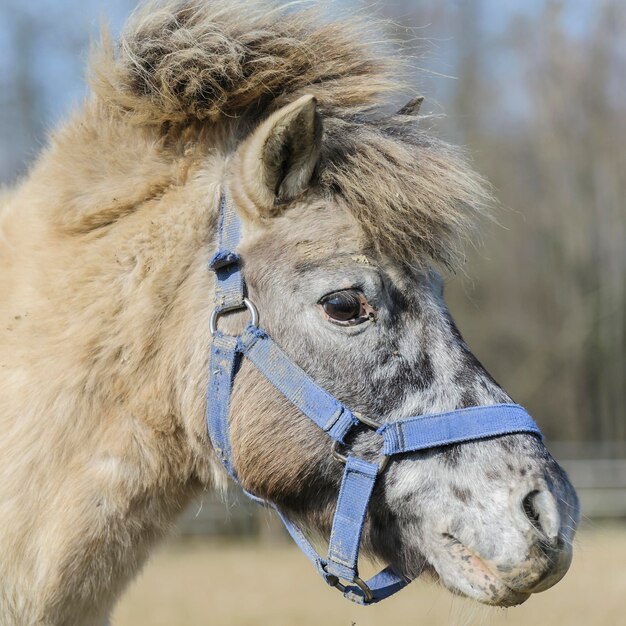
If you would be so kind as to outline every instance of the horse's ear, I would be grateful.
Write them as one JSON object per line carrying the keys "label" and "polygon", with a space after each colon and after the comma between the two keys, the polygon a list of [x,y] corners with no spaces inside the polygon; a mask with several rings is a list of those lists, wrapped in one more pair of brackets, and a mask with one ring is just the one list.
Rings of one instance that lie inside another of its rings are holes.
{"label": "horse's ear", "polygon": [[255,130],[242,145],[239,175],[243,178],[243,188],[260,212],[266,215],[271,214],[273,208],[295,198],[306,190],[310,182],[319,157],[322,131],[321,119],[317,110],[316,99],[310,95],[306,95],[276,111]]}

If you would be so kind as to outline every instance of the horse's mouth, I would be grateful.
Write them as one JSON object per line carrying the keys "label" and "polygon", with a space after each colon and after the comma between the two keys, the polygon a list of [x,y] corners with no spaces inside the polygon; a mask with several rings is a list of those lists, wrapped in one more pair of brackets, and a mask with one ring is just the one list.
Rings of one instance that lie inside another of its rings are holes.
{"label": "horse's mouth", "polygon": [[503,607],[509,607],[518,605],[526,601],[530,597],[531,592],[516,590],[510,587],[494,569],[484,560],[453,536],[445,533],[442,536],[442,553],[436,558],[431,561],[437,573],[442,584],[452,592],[471,598],[485,604]]}

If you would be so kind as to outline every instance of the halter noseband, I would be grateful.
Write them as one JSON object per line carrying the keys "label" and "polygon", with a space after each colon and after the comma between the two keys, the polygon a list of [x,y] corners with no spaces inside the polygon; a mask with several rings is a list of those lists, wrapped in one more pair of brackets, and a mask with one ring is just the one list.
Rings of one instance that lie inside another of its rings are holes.
{"label": "halter noseband", "polygon": [[[468,408],[440,414],[408,417],[397,421],[380,424],[351,411],[321,387],[287,357],[259,325],[259,315],[253,303],[245,297],[245,285],[237,252],[242,226],[227,193],[223,190],[219,207],[218,249],[208,265],[216,275],[215,307],[210,319],[211,345],[207,407],[208,432],[215,451],[231,477],[238,482],[232,459],[229,430],[230,398],[240,359],[245,356],[285,397],[332,439],[332,455],[345,465],[332,526],[327,559],[320,556],[296,524],[274,505],[246,492],[252,499],[275,508],[291,536],[328,584],[341,590],[345,597],[360,604],[374,604],[398,591],[412,581],[388,567],[366,582],[358,576],[358,558],[362,530],[375,481],[384,470],[390,456],[462,442],[514,433],[526,432],[541,436],[540,430],[527,412],[517,404],[501,404]],[[351,455],[343,455],[339,449],[347,433],[360,423],[382,437],[380,460],[374,463]],[[244,309],[250,313],[251,321],[240,336],[226,335],[218,330],[218,319],[226,313]]]}

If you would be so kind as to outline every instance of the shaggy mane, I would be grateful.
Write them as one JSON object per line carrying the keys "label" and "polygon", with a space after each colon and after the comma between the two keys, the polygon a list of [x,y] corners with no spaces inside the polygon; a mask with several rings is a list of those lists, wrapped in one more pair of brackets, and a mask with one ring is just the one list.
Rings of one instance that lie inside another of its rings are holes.
{"label": "shaggy mane", "polygon": [[380,30],[377,22],[352,18],[327,20],[318,6],[307,3],[280,3],[257,0],[156,0],[142,4],[130,20],[116,47],[105,37],[92,65],[92,86],[97,95],[132,123],[166,129],[193,124],[222,125],[239,137],[274,110],[306,93],[316,95],[325,127],[323,155],[318,178],[320,188],[343,203],[378,250],[406,263],[426,255],[450,265],[460,255],[460,240],[489,200],[480,176],[473,173],[458,151],[418,128],[419,118],[405,115],[385,116],[381,110],[390,95],[406,91],[402,59],[390,44],[383,48],[369,44]]}

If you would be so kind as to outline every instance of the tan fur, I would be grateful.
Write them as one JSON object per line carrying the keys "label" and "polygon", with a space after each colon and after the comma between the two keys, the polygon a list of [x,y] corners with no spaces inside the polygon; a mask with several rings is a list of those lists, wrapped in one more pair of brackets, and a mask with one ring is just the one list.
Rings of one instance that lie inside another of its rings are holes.
{"label": "tan fur", "polygon": [[124,112],[138,124],[184,123],[191,118],[220,122],[225,117],[235,118],[269,107],[278,108],[299,95],[310,94],[317,96],[323,111],[359,112],[380,102],[381,94],[395,91],[403,84],[396,73],[400,60],[380,53],[369,44],[375,37],[371,20],[345,19],[340,22],[327,22],[319,9],[286,10],[282,2],[251,0],[234,2],[227,0],[180,2],[145,2],[128,25],[116,53],[107,37],[97,56],[91,85],[101,97]]}
{"label": "tan fur", "polygon": [[152,544],[197,491],[225,481],[210,451],[204,421],[208,328],[213,286],[205,265],[212,248],[217,202],[232,151],[267,114],[307,93],[317,98],[327,129],[316,191],[334,199],[352,215],[372,244],[408,261],[417,253],[448,258],[455,235],[484,197],[478,180],[447,146],[404,131],[406,119],[367,121],[365,114],[401,82],[390,72],[396,60],[376,55],[365,42],[361,25],[350,23],[325,24],[315,12],[267,11],[267,3],[211,2],[149,4],[135,16],[115,53],[106,39],[92,67],[93,95],[56,135],[18,189],[3,196],[0,217],[0,535],[0,620],[3,625],[86,625],[107,611],[127,580],[137,571]]}
{"label": "tan fur", "polygon": [[463,259],[463,241],[472,234],[475,217],[484,213],[490,202],[490,198],[480,177],[469,168],[459,151],[423,132],[402,115],[366,123],[336,119],[325,121],[327,139],[326,148],[336,142],[335,152],[326,155],[327,165],[320,175],[320,183],[344,210],[352,214],[375,250],[399,262],[419,265],[430,258],[450,266]]}
{"label": "tan fur", "polygon": [[171,132],[172,126],[196,124],[207,120],[226,128],[235,143],[269,113],[306,94],[315,96],[325,123],[327,165],[319,182],[328,195],[339,195],[343,207],[352,212],[376,248],[404,262],[415,262],[425,254],[449,264],[462,258],[460,239],[470,234],[473,220],[490,202],[483,180],[468,167],[459,151],[418,128],[415,116],[421,99],[413,99],[394,116],[383,116],[378,108],[393,94],[406,88],[402,59],[397,49],[372,46],[383,26],[353,17],[328,23],[320,9],[290,10],[268,1],[233,2],[228,0],[184,3],[171,1],[147,3],[131,20],[116,51],[106,37],[93,63],[92,85],[103,101],[122,113],[127,123],[157,125]]}

